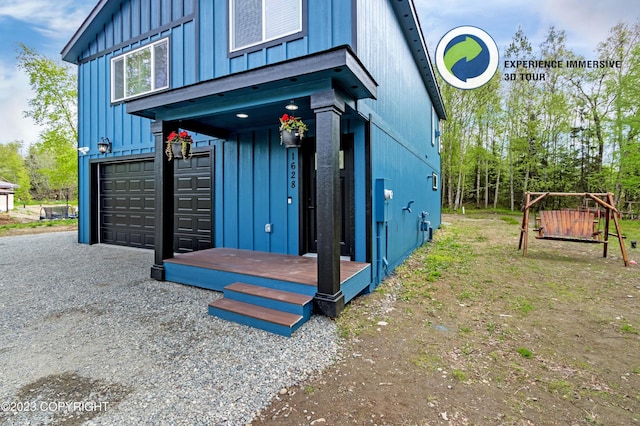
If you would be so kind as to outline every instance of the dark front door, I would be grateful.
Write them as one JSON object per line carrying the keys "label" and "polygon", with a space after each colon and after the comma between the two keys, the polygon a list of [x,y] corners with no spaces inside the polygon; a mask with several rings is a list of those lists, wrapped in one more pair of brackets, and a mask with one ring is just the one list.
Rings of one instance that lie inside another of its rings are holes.
{"label": "dark front door", "polygon": [[[316,196],[316,157],[315,140],[305,139],[300,150],[302,165],[302,218],[303,252],[310,253],[317,253]],[[340,149],[340,182],[341,222],[340,255],[352,258],[353,254],[354,224],[353,203],[353,135],[342,135]]]}

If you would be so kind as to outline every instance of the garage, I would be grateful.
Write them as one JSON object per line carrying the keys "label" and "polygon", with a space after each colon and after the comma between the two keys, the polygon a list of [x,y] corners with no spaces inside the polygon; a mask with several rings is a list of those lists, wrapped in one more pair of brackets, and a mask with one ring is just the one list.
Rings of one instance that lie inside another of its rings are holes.
{"label": "garage", "polygon": [[[123,161],[115,163],[101,163],[97,165],[99,201],[98,199],[99,218],[97,235],[100,243],[150,249],[154,249],[155,225],[155,196],[154,163],[152,159],[131,161]],[[212,228],[211,158],[208,154],[195,156],[190,161],[174,161],[174,251],[179,252],[186,252],[212,247]]]}

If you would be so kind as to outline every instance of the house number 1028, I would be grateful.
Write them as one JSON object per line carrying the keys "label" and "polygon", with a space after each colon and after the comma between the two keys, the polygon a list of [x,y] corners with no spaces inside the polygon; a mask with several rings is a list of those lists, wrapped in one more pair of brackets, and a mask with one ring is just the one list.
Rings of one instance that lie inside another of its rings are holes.
{"label": "house number 1028", "polygon": [[295,153],[291,152],[290,173],[290,186],[292,189],[296,188],[296,170]]}

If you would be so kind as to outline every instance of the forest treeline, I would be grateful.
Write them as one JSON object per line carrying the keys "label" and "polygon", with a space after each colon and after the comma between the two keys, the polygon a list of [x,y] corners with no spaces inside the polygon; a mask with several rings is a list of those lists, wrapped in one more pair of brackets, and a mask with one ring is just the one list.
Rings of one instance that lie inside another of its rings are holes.
{"label": "forest treeline", "polygon": [[621,23],[610,29],[607,39],[599,43],[591,58],[583,58],[568,48],[565,32],[552,27],[541,44],[535,48],[521,29],[516,32],[508,46],[500,53],[501,67],[492,80],[481,88],[473,90],[457,89],[439,80],[448,116],[441,124],[443,206],[455,210],[466,204],[479,207],[520,209],[525,191],[577,192],[612,192],[618,206],[623,210],[640,207],[640,171],[640,21],[632,25]]}

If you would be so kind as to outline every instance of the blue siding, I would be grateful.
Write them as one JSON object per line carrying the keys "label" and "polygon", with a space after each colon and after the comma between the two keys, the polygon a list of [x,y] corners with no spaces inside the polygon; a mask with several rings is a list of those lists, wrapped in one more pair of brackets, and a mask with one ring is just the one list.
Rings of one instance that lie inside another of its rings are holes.
{"label": "blue siding", "polygon": [[239,187],[238,176],[238,143],[226,142],[223,145],[223,156],[222,160],[223,178],[222,184],[224,188],[222,203],[223,205],[223,217],[218,218],[216,230],[222,233],[223,239],[222,247],[239,248],[238,223],[239,225],[238,210]]}
{"label": "blue siding", "polygon": [[287,150],[283,147],[279,145],[279,135],[275,132],[269,132],[269,143],[271,147],[270,165],[271,177],[269,184],[271,197],[270,202],[268,207],[270,212],[270,222],[273,226],[273,231],[270,235],[270,251],[278,253],[298,255],[297,246],[295,251],[288,251],[288,243],[289,233],[293,232],[298,233],[297,224],[289,220],[293,211],[297,214],[298,204],[287,205],[288,184],[288,173]]}
{"label": "blue siding", "polygon": [[[372,179],[385,178],[395,195],[389,204],[392,219],[384,224],[379,224],[374,216],[373,255],[374,264],[385,258],[389,264],[387,272],[391,271],[414,249],[423,242],[425,235],[419,231],[419,220],[421,211],[427,211],[434,228],[440,226],[440,191],[433,191],[430,177],[434,171],[440,176],[440,157],[436,145],[432,145],[434,117],[433,106],[421,75],[400,27],[391,3],[371,0],[359,0],[358,5],[357,41],[358,56],[379,84],[377,100],[363,100],[359,106],[361,112],[372,117],[371,134]],[[383,268],[381,263],[374,265],[374,274],[378,275]],[[372,201],[374,205],[380,201],[374,192]],[[413,200],[410,213],[403,209]],[[384,279],[384,272],[373,281]]]}
{"label": "blue siding", "polygon": [[[172,84],[177,85],[189,84],[195,82],[195,38],[193,22],[187,22],[161,34],[152,32],[165,18],[167,7],[176,1],[164,0],[161,19],[151,19],[157,3],[149,0],[134,0],[130,2],[123,2],[118,11],[112,15],[81,56],[86,59],[79,65],[78,76],[79,101],[78,106],[79,136],[78,146],[91,148],[87,156],[79,156],[79,168],[80,218],[79,241],[85,243],[90,242],[90,222],[89,218],[90,196],[89,179],[90,169],[89,162],[93,159],[101,159],[153,152],[153,139],[150,133],[150,120],[128,115],[123,104],[110,105],[110,61],[112,57],[146,44],[163,36],[170,36],[172,45],[177,44],[178,48],[172,50],[172,59],[178,58],[188,63],[184,70],[175,74],[172,68]],[[108,137],[112,143],[112,153],[104,156],[97,153],[97,143],[101,137]],[[150,37],[141,39],[129,45],[122,44],[132,38],[141,36],[148,33]],[[183,0],[180,0],[180,14],[184,9]],[[191,47],[184,50],[185,44]],[[100,57],[100,52],[107,52]],[[174,16],[181,18],[182,14]],[[120,47],[114,50],[115,45]]]}
{"label": "blue siding", "polygon": [[[216,78],[226,75],[329,49],[341,45],[352,44],[352,1],[342,0],[308,0],[308,19],[307,34],[302,38],[284,42],[278,45],[263,48],[259,46],[254,50],[232,58],[228,57],[228,30],[227,1],[199,0],[199,18],[201,23],[199,33],[200,39],[199,56],[201,60],[199,65],[200,79],[205,80]],[[211,21],[215,25],[208,25]]]}
{"label": "blue siding", "polygon": [[172,33],[170,44],[171,53],[170,58],[171,65],[170,67],[171,85],[173,88],[182,86],[185,79],[185,74],[189,72],[185,69],[189,67],[186,61],[184,48],[185,44],[184,35],[180,30]]}
{"label": "blue siding", "polygon": [[190,15],[194,13],[194,0],[149,0],[129,0],[122,3],[117,11],[104,22],[103,30],[97,33],[88,46],[81,58],[86,58],[103,52],[108,53],[120,45],[130,40],[144,36],[150,36],[158,32],[158,28],[162,26]]}
{"label": "blue siding", "polygon": [[[290,152],[280,145],[278,135],[274,132],[264,129],[252,131],[245,131],[233,136],[227,141],[217,141],[221,154],[216,156],[215,196],[216,202],[214,238],[216,246],[299,255],[298,235],[298,198],[293,191],[289,192],[290,184],[287,173],[290,165],[287,161]],[[265,224],[272,224],[272,233],[265,232]],[[292,196],[292,204],[288,204],[287,196]]]}
{"label": "blue siding", "polygon": [[254,161],[253,151],[254,147],[253,140],[253,133],[245,133],[238,136],[238,160],[239,164],[238,171],[238,181],[240,186],[238,189],[239,194],[238,201],[238,232],[239,248],[244,249],[253,249],[255,242],[254,236],[259,230],[254,229],[254,201],[251,195],[255,193],[254,166],[253,159]]}
{"label": "blue siding", "polygon": [[[269,185],[259,185],[260,190],[256,192],[256,186],[254,185],[253,199],[255,204],[252,207],[254,214],[253,230],[254,234],[254,250],[263,251],[270,251],[270,238],[268,233],[264,232],[264,225],[270,222],[270,213],[267,207],[270,203],[271,195]],[[254,180],[259,183],[268,182],[270,177],[270,172],[269,161],[271,148],[269,144],[265,143],[254,144]]]}
{"label": "blue siding", "polygon": [[[79,242],[89,243],[90,237],[89,205],[90,201],[89,175],[90,171],[89,162],[93,159],[105,159],[97,151],[97,143],[101,137],[108,137],[112,143],[112,153],[105,158],[133,155],[153,152],[153,139],[150,133],[150,120],[126,114],[125,106],[121,104],[111,105],[110,98],[111,85],[110,74],[111,58],[166,36],[170,37],[171,51],[171,83],[174,88],[196,82],[196,27],[193,21],[187,21],[161,33],[157,28],[174,20],[180,19],[194,12],[194,0],[164,0],[160,2],[148,0],[133,0],[123,2],[117,11],[104,22],[103,30],[98,33],[81,56],[82,60],[78,72],[78,85],[79,97],[78,110],[79,132],[78,146],[90,148],[89,155],[79,156],[79,173],[80,217]],[[127,39],[141,38],[127,45]]]}

